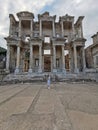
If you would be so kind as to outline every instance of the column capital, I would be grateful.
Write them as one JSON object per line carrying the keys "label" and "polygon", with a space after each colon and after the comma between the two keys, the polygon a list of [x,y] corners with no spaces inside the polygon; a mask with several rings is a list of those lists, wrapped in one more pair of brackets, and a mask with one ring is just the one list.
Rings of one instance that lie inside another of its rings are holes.
{"label": "column capital", "polygon": [[53,43],[53,47],[56,47],[55,43],[54,45]]}
{"label": "column capital", "polygon": [[39,43],[39,47],[42,47],[41,43],[40,45]]}
{"label": "column capital", "polygon": [[72,46],[77,47],[77,45],[75,44]]}
{"label": "column capital", "polygon": [[21,47],[20,43],[19,43],[15,46],[20,47]]}
{"label": "column capital", "polygon": [[65,44],[61,45],[63,47],[66,45],[63,45]]}

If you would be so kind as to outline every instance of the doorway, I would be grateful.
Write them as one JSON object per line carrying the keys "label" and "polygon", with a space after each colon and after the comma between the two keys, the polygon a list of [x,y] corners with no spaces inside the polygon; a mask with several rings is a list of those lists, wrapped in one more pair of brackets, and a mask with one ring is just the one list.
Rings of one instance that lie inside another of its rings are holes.
{"label": "doorway", "polygon": [[29,60],[25,60],[24,63],[24,72],[28,72],[29,66]]}
{"label": "doorway", "polygon": [[49,56],[44,56],[44,72],[51,72],[51,57]]}

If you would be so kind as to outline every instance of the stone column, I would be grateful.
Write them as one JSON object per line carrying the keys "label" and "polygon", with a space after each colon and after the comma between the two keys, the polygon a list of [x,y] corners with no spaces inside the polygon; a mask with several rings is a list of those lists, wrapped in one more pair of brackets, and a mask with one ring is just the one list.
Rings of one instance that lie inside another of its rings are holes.
{"label": "stone column", "polygon": [[69,62],[70,72],[73,72],[73,50],[71,48],[69,51]]}
{"label": "stone column", "polygon": [[74,45],[74,71],[75,73],[79,73],[79,71],[77,67],[77,54],[76,45]]}
{"label": "stone column", "polygon": [[71,63],[72,65],[71,60],[71,48],[69,51],[69,71],[70,73],[72,69],[71,68]]}
{"label": "stone column", "polygon": [[32,39],[33,33],[33,21],[31,19],[31,34],[30,35]]}
{"label": "stone column", "polygon": [[56,67],[56,47],[57,46],[53,45],[53,71],[54,73],[57,72]]}
{"label": "stone column", "polygon": [[54,19],[52,23],[53,31],[53,37],[55,37],[55,23]]}
{"label": "stone column", "polygon": [[[21,44],[17,45],[17,56],[16,67],[15,72],[16,74],[19,73],[19,69],[20,61],[20,45]],[[19,40],[19,42],[20,42],[20,41]]]}
{"label": "stone column", "polygon": [[33,47],[30,41],[30,57],[29,61],[30,59],[29,66],[29,73],[32,73],[32,69],[33,59]]}
{"label": "stone column", "polygon": [[64,29],[63,22],[62,20],[61,25],[62,37],[64,36]]}
{"label": "stone column", "polygon": [[10,47],[11,46],[7,45],[7,49],[6,62],[6,71],[9,72],[10,59]]}
{"label": "stone column", "polygon": [[43,46],[39,45],[39,71],[37,72],[41,73],[42,71],[42,47]]}
{"label": "stone column", "polygon": [[85,72],[86,67],[85,54],[84,45],[82,48],[82,54],[83,66],[83,72]]}
{"label": "stone column", "polygon": [[42,35],[42,20],[40,18],[40,26],[39,24],[40,28],[40,38]]}
{"label": "stone column", "polygon": [[65,67],[65,58],[64,49],[64,45],[62,45],[62,72],[66,73],[64,72],[66,72]]}
{"label": "stone column", "polygon": [[21,20],[19,20],[19,39],[21,36]]}

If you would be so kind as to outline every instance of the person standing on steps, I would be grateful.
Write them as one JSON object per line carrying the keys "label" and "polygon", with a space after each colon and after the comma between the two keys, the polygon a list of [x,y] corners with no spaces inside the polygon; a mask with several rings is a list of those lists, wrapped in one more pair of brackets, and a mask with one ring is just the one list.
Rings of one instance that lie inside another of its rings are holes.
{"label": "person standing on steps", "polygon": [[50,88],[50,83],[51,83],[50,79],[50,75],[48,75],[47,82],[47,86],[49,90]]}

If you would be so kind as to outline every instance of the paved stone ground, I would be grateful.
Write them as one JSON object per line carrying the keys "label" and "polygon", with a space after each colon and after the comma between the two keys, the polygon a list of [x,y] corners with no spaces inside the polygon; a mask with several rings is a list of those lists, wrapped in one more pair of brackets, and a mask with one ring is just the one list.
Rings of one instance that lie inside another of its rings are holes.
{"label": "paved stone ground", "polygon": [[62,83],[51,84],[51,88],[49,91],[44,83],[38,84],[29,84],[31,83],[20,84],[10,85],[0,86],[0,130],[98,130],[98,84],[92,83],[82,83],[84,84],[78,83],[66,83],[60,82]]}

